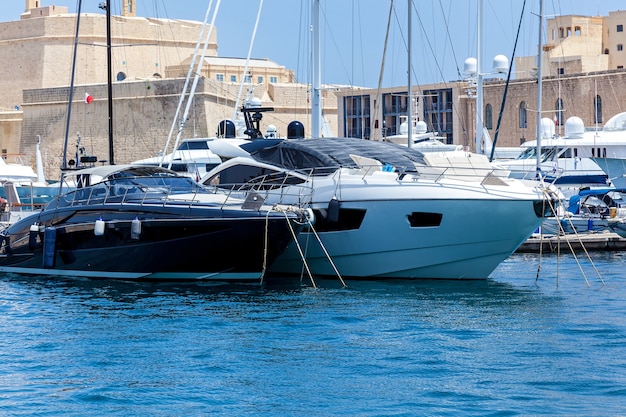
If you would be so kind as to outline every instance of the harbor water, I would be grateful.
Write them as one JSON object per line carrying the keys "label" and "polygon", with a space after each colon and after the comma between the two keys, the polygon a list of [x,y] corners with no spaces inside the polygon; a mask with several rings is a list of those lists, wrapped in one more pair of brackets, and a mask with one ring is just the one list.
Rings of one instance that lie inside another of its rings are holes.
{"label": "harbor water", "polygon": [[592,253],[593,263],[570,256],[514,254],[485,281],[349,281],[346,289],[334,280],[317,282],[318,288],[300,284],[298,277],[290,284],[239,285],[119,282],[0,276],[0,416],[371,416],[460,415],[493,416],[544,415],[609,416],[626,415],[626,252]]}

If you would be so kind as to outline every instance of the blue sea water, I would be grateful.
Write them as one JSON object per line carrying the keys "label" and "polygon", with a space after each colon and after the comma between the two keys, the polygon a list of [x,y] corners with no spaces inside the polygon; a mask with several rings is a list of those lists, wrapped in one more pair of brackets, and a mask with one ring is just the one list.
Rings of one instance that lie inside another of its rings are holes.
{"label": "blue sea water", "polygon": [[0,277],[0,416],[417,416],[471,415],[480,416],[553,415],[596,416],[626,416],[626,253],[593,253],[593,264],[581,258],[582,273],[573,256],[512,255],[486,281],[432,281],[348,282],[348,289],[331,280],[318,282],[318,288],[300,284],[224,285],[61,280],[49,278]]}

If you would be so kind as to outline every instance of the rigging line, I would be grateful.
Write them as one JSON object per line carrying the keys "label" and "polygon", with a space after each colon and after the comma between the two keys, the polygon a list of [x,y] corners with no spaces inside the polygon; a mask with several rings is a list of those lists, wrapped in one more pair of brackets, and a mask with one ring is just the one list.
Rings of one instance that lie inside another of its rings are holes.
{"label": "rigging line", "polygon": [[[175,19],[171,19],[167,11],[167,9],[165,5],[165,0],[161,0],[161,1],[163,8],[165,17],[168,21],[172,21]],[[181,55],[181,51],[177,44],[175,49],[178,62],[182,64],[183,60],[183,58]],[[172,39],[176,39],[172,25],[170,23],[169,27],[170,35]],[[158,17],[159,15],[157,2],[152,3],[155,5],[154,10],[154,15]],[[209,10],[211,8],[210,4],[209,6]],[[213,0],[211,0],[211,4]]]}
{"label": "rigging line", "polygon": [[[211,36],[215,27],[215,21],[221,4],[221,0],[217,0],[210,26],[200,60],[199,59],[194,79],[188,98],[186,107],[181,120],[174,145],[174,150],[178,147],[181,135],[188,117],[190,109],[193,103],[193,98],[200,78],[206,52],[210,43]],[[171,169],[173,158],[169,161],[168,169]]]}
{"label": "rigging line", "polygon": [[75,35],[73,52],[71,73],[67,113],[64,143],[61,169],[62,167],[60,186],[61,188],[64,178],[64,173],[67,166],[67,148],[69,139],[70,119],[74,91],[75,75],[77,56],[80,22],[80,15],[82,11],[82,0],[77,0],[77,14]]}
{"label": "rigging line", "polygon": [[[364,25],[362,21],[361,7],[357,6],[358,18],[358,24],[360,45],[361,55],[360,54],[361,60],[361,77],[365,83],[365,70],[366,66],[365,59],[365,54],[363,48],[363,41],[364,37],[362,32]],[[362,4],[359,2],[357,2],[357,5]]]}
{"label": "rigging line", "polygon": [[[202,26],[191,61],[189,65],[189,71],[187,75],[183,89],[178,100],[178,103],[170,131],[167,137],[159,165],[162,166],[165,161],[165,156],[167,153],[177,124],[179,124],[178,120],[183,103],[189,87],[189,81],[193,73],[196,62],[202,41],[204,37],[204,32],[206,29],[206,25],[209,19],[210,12],[213,7],[213,0],[211,0],[207,9]],[[208,46],[211,32],[210,31],[206,38],[205,47],[205,51]],[[181,120],[178,133],[180,134],[184,125],[184,120]],[[173,151],[176,150],[176,145],[174,145]],[[171,159],[169,166],[171,169]],[[189,100],[191,101],[191,96],[189,96]],[[213,13],[217,13],[217,9],[216,11]]]}
{"label": "rigging line", "polygon": [[[384,71],[388,42],[390,28],[392,15],[394,6],[394,0],[390,0],[390,7],[388,16],[386,32],[384,41],[382,61],[380,70],[379,75],[378,84],[376,94],[376,102],[380,104],[382,86]],[[374,108],[373,119],[377,121],[379,105],[375,105]],[[381,129],[385,130],[384,128],[381,123]],[[383,132],[383,138],[385,136]]]}
{"label": "rigging line", "polygon": [[350,74],[342,58],[339,47],[333,32],[329,25],[329,21],[326,12],[325,8],[321,6],[321,1],[320,4],[320,8],[321,14],[324,19],[324,24],[325,28],[328,32],[336,51],[339,53],[339,61],[345,73],[349,79],[348,81],[350,85],[354,85],[354,81],[350,78]]}
{"label": "rigging line", "polygon": [[[430,49],[440,75],[444,85],[447,89],[449,83],[445,79],[443,72],[436,58],[435,54],[434,49],[427,35],[423,24],[418,11],[415,9],[418,19],[422,33],[426,39]],[[467,130],[467,123],[464,118],[461,117],[460,112],[458,108],[455,103],[451,103],[453,104],[452,108],[458,119],[462,121],[461,124],[465,133]],[[420,93],[423,97],[423,93],[419,82],[417,82]],[[413,68],[412,70],[417,80],[417,76]],[[413,5],[414,9],[415,7],[414,3]]]}
{"label": "rigging line", "polygon": [[[496,128],[494,135],[494,139],[492,145],[491,153],[489,159],[490,163],[493,160],[499,133],[500,128],[505,107],[509,84],[512,72],[512,65],[509,66],[506,83],[500,110],[497,123]],[[521,27],[523,20],[524,12],[526,5],[526,0],[524,0],[521,11],[520,16],[517,32],[512,54],[511,61],[514,59],[520,33],[521,33]],[[539,73],[538,76],[542,76]]]}
{"label": "rigging line", "polygon": [[[298,38],[297,46],[298,50],[296,61],[296,68],[294,72],[294,82],[299,83],[298,73],[300,72],[301,60],[302,55],[300,49],[303,44],[302,36],[304,32],[303,27],[303,14],[305,9],[304,4],[306,2],[300,2],[300,4]],[[295,118],[297,114],[297,107],[301,95],[298,93],[296,100],[293,101],[292,114],[292,118]]]}
{"label": "rigging line", "polygon": [[[447,38],[450,44],[453,57],[459,79],[463,79],[458,65],[458,61],[455,52],[454,45],[451,38],[450,34],[449,25],[448,19],[446,19],[446,15],[443,9],[442,1],[440,0],[439,1],[439,3],[443,18],[445,27],[446,29]],[[450,8],[452,5],[452,3],[450,3]]]}
{"label": "rigging line", "polygon": [[613,84],[612,77],[608,76],[606,78],[610,87],[611,87],[611,91],[613,94],[613,98],[614,98],[617,105],[618,110],[618,114],[620,112],[622,112],[621,103],[616,93],[616,90],[614,85]]}
{"label": "rigging line", "polygon": [[259,6],[255,23],[250,43],[247,57],[245,63],[243,71],[242,82],[240,83],[240,87],[238,93],[233,115],[233,119],[236,120],[239,112],[239,104],[241,100],[241,97],[248,70],[249,64],[251,57],[252,50],[254,43],[257,31],[263,5],[264,0],[260,0]]}

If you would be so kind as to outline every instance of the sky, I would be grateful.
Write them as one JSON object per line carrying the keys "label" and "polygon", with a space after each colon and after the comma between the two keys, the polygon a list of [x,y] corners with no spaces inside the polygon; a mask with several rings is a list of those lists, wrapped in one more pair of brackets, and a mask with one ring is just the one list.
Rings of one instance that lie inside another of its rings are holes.
{"label": "sky", "polygon": [[[391,0],[320,0],[321,7],[322,83],[370,87],[393,87],[407,84],[407,55],[408,0],[393,0],[393,9],[387,33]],[[260,4],[262,8],[251,54],[252,58],[268,58],[294,71],[299,82],[310,82],[310,32],[311,0],[222,0],[216,16],[218,55],[226,57],[247,57]],[[464,79],[463,64],[466,58],[477,56],[477,0],[412,0],[412,84],[417,85]],[[524,0],[483,0],[483,47],[482,72],[490,71],[493,57],[499,53],[511,58]],[[137,0],[137,16],[203,21],[207,13],[210,0]],[[544,0],[544,17],[567,14],[607,16],[608,12],[626,8],[625,0]],[[539,0],[527,0],[515,56],[537,55]],[[25,0],[4,0],[0,12],[0,21],[18,20],[25,7]],[[41,0],[42,5],[66,6],[71,13],[76,11],[79,0]],[[97,6],[103,0],[83,0],[83,12],[105,13]],[[122,0],[111,0],[113,14],[119,14]],[[218,0],[212,0],[209,23]],[[388,46],[384,52],[386,33]]]}

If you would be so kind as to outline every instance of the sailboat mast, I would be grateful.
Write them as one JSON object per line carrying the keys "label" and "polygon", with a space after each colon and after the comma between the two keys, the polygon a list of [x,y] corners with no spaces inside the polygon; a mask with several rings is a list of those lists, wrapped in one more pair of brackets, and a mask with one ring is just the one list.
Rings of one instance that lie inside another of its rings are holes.
{"label": "sailboat mast", "polygon": [[477,9],[477,55],[476,66],[477,88],[476,104],[475,141],[475,152],[481,154],[483,153],[483,148],[482,144],[483,140],[483,122],[482,118],[483,110],[483,80],[481,64],[483,59],[482,53],[483,35],[482,25],[483,15],[483,0],[478,0]]}
{"label": "sailboat mast", "polygon": [[539,180],[541,177],[541,122],[542,116],[541,112],[542,106],[542,41],[543,11],[544,1],[540,0],[538,40],[537,65],[537,105],[536,128],[536,174]]}
{"label": "sailboat mast", "polygon": [[408,36],[407,34],[408,40],[408,55],[407,53],[408,65],[407,75],[408,79],[407,82],[408,90],[407,123],[407,146],[412,147],[413,138],[412,137],[413,111],[413,103],[411,67],[412,56],[411,52],[412,46],[412,0],[408,0],[408,9],[407,13],[408,17]]}
{"label": "sailboat mast", "polygon": [[112,84],[112,56],[111,33],[111,13],[110,0],[106,0],[106,36],[107,58],[107,72],[108,102],[108,129],[109,151],[109,165],[115,165],[114,156],[113,129],[113,107]]}
{"label": "sailboat mast", "polygon": [[312,137],[321,137],[320,127],[322,114],[321,109],[321,79],[320,24],[320,0],[313,0],[312,19],[312,67],[312,96],[311,100],[312,106],[311,111]]}

